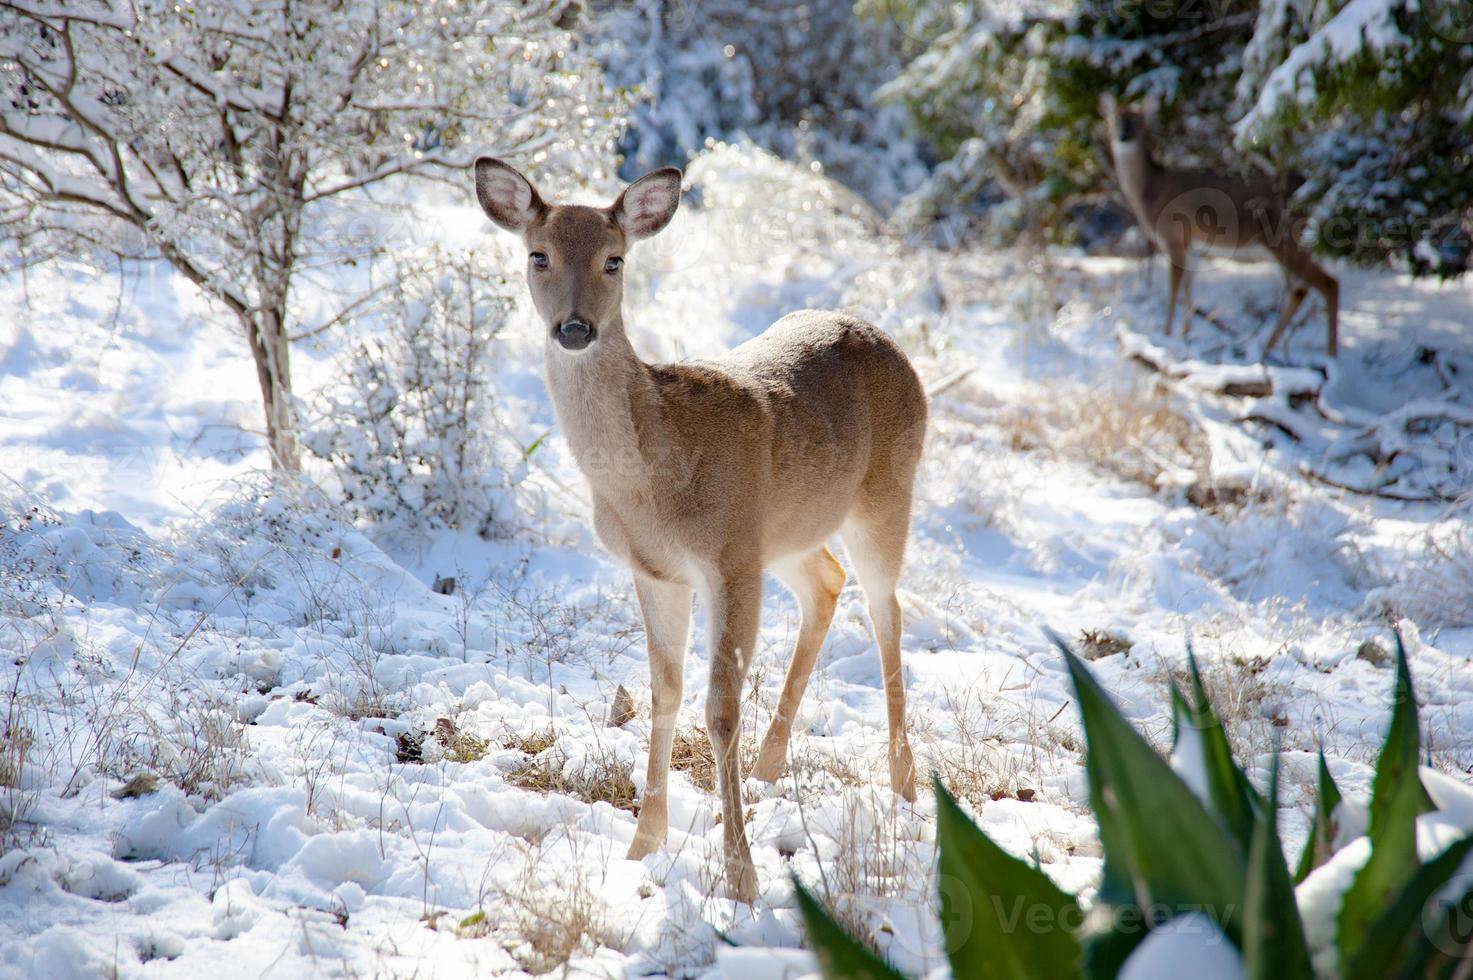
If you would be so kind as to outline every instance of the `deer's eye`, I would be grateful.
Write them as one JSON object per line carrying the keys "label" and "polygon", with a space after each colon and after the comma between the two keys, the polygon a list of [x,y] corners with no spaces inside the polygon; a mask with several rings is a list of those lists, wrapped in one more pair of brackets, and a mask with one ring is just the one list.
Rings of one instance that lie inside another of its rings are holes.
{"label": "deer's eye", "polygon": [[624,260],[620,257],[615,256],[606,260],[604,267],[606,273],[612,274],[618,271],[622,266]]}
{"label": "deer's eye", "polygon": [[534,269],[541,270],[546,270],[550,264],[548,257],[545,253],[539,252],[532,252],[530,255],[530,260]]}

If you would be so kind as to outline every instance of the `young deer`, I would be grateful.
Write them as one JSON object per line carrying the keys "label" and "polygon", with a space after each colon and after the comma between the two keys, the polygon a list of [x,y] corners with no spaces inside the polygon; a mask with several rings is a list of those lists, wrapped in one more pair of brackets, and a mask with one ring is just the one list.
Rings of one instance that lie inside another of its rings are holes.
{"label": "young deer", "polygon": [[1188,263],[1194,246],[1230,251],[1265,250],[1282,268],[1287,285],[1284,306],[1264,349],[1265,356],[1282,335],[1312,287],[1325,299],[1328,328],[1326,351],[1331,358],[1337,354],[1339,282],[1318,265],[1298,241],[1299,224],[1280,205],[1281,196],[1272,181],[1261,177],[1245,179],[1230,173],[1162,167],[1155,157],[1150,139],[1159,103],[1151,96],[1140,109],[1118,106],[1112,95],[1101,94],[1098,105],[1107,125],[1117,178],[1128,203],[1151,241],[1169,257],[1170,269],[1165,334],[1171,334],[1179,290],[1185,287],[1184,337],[1189,328],[1192,314],[1192,269]]}
{"label": "young deer", "polygon": [[594,529],[607,550],[630,566],[647,633],[653,705],[648,775],[629,858],[639,859],[663,845],[667,830],[667,780],[694,592],[700,592],[708,612],[711,648],[706,718],[719,778],[728,891],[732,897],[751,902],[758,890],[745,830],[738,748],[741,693],[758,634],[763,569],[770,569],[797,596],[801,624],[783,690],[751,775],[772,782],[783,770],[792,723],[845,581],[845,571],[824,543],[837,531],[864,590],[879,649],[888,708],[890,787],[909,801],[915,798],[913,763],[905,728],[900,642],[901,614],[895,593],[908,533],[914,475],[921,455],[928,407],[922,385],[902,350],[876,327],[840,313],[807,311],[786,315],[761,335],[714,361],[648,365],[637,356],[625,331],[621,313],[624,257],[630,245],[665,228],[677,209],[682,175],[672,167],[653,171],[627,187],[611,207],[549,206],[521,173],[501,161],[485,157],[475,162],[476,196],[493,223],[520,235],[529,253],[527,274],[534,305],[546,327],[546,378],[558,421],[592,492]]}

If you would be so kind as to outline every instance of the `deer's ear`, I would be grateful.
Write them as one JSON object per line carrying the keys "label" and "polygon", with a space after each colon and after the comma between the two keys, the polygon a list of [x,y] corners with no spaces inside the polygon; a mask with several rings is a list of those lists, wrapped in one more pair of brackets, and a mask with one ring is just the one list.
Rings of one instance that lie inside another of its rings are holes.
{"label": "deer's ear", "polygon": [[1146,96],[1142,103],[1142,111],[1147,127],[1153,127],[1159,115],[1161,107],[1161,98],[1158,92],[1153,91]]}
{"label": "deer's ear", "polygon": [[1113,117],[1116,111],[1117,105],[1116,100],[1113,94],[1108,92],[1101,92],[1098,97],[1098,109],[1102,117],[1108,119]]}
{"label": "deer's ear", "polygon": [[668,167],[655,170],[643,176],[627,187],[615,202],[611,210],[614,218],[631,240],[646,238],[659,232],[671,221],[679,205],[682,176],[681,171],[675,168]]}
{"label": "deer's ear", "polygon": [[482,157],[476,161],[474,169],[477,198],[483,209],[493,222],[505,230],[521,233],[546,209],[542,199],[531,182],[516,169],[496,158]]}

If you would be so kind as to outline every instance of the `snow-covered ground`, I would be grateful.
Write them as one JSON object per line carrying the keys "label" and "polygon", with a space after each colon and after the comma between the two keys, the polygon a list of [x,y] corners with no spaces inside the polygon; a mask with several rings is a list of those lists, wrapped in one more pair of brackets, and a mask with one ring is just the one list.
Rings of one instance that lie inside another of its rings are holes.
{"label": "snow-covered ground", "polygon": [[[532,453],[510,497],[504,537],[386,535],[345,521],[325,469],[312,471],[324,488],[271,486],[261,474],[255,383],[240,341],[183,280],[157,268],[110,279],[82,266],[31,271],[4,284],[15,301],[0,313],[0,682],[0,795],[22,811],[0,858],[0,975],[481,975],[549,970],[571,956],[575,974],[776,977],[811,969],[804,955],[753,951],[801,942],[788,874],[807,880],[905,970],[944,968],[932,912],[933,804],[905,805],[886,790],[882,681],[856,585],[847,586],[795,730],[789,776],[745,789],[761,898],[752,908],[717,897],[721,831],[702,753],[706,651],[700,616],[687,668],[667,850],[640,863],[624,861],[643,775],[648,703],[642,631],[626,573],[601,553],[584,522],[583,484],[556,432]],[[1068,677],[1040,627],[1074,637],[1129,716],[1164,749],[1169,741],[1168,681],[1191,639],[1239,752],[1260,779],[1275,743],[1286,751],[1281,823],[1297,856],[1320,745],[1344,791],[1364,795],[1390,707],[1389,623],[1403,621],[1432,765],[1464,781],[1473,763],[1473,513],[1452,500],[1473,471],[1473,356],[1466,348],[1473,287],[1343,269],[1342,359],[1325,371],[1317,306],[1263,370],[1254,356],[1280,298],[1269,266],[1222,264],[1201,272],[1191,342],[1159,336],[1165,271],[1140,261],[1015,253],[936,254],[886,237],[841,190],[752,151],[716,148],[690,168],[687,204],[668,233],[631,254],[626,319],[647,359],[716,355],[798,307],[841,307],[880,323],[905,345],[936,394],[902,596],[911,726],[922,769],[938,771],[999,842],[1037,857],[1064,888],[1089,894],[1100,867]],[[497,340],[497,432],[524,448],[555,427],[540,381],[541,333],[523,313]],[[796,604],[771,582],[745,721],[746,751],[767,722],[796,630]],[[419,233],[508,250],[466,194],[430,214]],[[332,379],[350,326],[298,350],[298,389],[305,397]],[[608,726],[619,685],[634,693],[635,719]],[[431,591],[436,576],[455,576],[454,595]],[[1408,501],[1352,493],[1373,485]]]}

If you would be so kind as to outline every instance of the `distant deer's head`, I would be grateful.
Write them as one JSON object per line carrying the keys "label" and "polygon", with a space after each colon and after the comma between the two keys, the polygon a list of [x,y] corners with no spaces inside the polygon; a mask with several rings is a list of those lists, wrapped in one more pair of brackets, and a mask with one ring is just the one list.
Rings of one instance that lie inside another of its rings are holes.
{"label": "distant deer's head", "polygon": [[1141,150],[1148,154],[1151,150],[1150,134],[1155,125],[1160,105],[1159,97],[1153,93],[1138,105],[1120,106],[1111,93],[1101,93],[1098,100],[1099,110],[1106,123],[1113,150],[1117,152],[1135,150]]}
{"label": "distant deer's head", "polygon": [[611,206],[604,208],[575,205],[548,206],[530,181],[509,164],[485,156],[475,163],[476,193],[481,205],[494,224],[520,235],[528,251],[528,284],[536,308],[549,330],[549,340],[568,352],[583,351],[604,335],[623,331],[621,314],[624,254],[628,246],[663,229],[671,220],[679,204],[681,172],[673,167],[655,170],[629,185]]}

